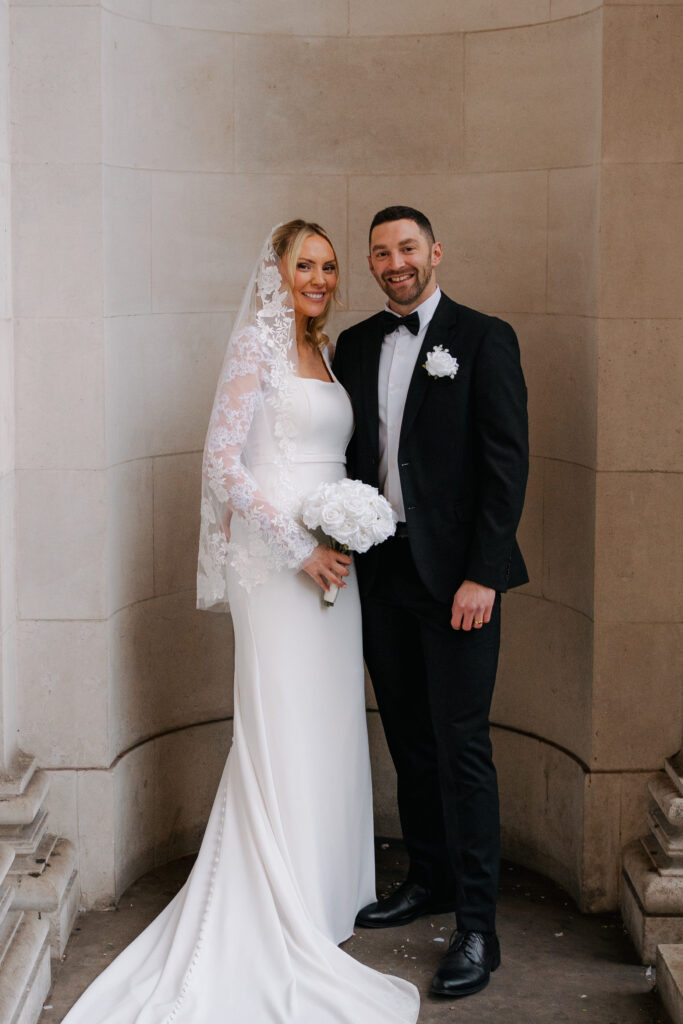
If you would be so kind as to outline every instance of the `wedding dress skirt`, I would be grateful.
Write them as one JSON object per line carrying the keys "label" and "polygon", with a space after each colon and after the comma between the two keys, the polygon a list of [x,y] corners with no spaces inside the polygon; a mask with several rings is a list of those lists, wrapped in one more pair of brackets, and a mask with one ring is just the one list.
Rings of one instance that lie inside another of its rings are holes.
{"label": "wedding dress skirt", "polygon": [[[284,571],[249,592],[232,576],[228,587],[236,640],[234,739],[196,863],[184,888],[142,934],[96,979],[64,1020],[64,1024],[415,1024],[420,1001],[414,985],[365,967],[337,947],[351,935],[356,911],[375,899],[371,785],[364,699],[359,599],[353,568],[333,608],[323,608],[320,590],[306,574]],[[345,476],[344,450],[352,428],[350,405],[340,384],[303,379],[297,383],[297,419],[300,441],[294,475],[303,496],[324,480],[333,481]],[[259,464],[257,452],[249,467],[266,491],[272,466]]]}

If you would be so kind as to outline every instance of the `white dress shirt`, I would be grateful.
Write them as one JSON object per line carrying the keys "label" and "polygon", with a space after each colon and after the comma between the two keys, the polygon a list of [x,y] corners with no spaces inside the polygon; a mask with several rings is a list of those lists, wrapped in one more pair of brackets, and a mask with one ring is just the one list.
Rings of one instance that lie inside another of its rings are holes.
{"label": "white dress shirt", "polygon": [[[436,291],[413,311],[419,314],[420,326],[418,334],[414,335],[404,326],[400,326],[390,334],[385,335],[380,356],[378,380],[379,426],[379,479],[380,489],[395,510],[399,521],[406,521],[398,467],[398,450],[400,430],[407,394],[417,358],[428,327],[441,297],[440,290],[437,285]],[[385,309],[399,317],[387,304]]]}

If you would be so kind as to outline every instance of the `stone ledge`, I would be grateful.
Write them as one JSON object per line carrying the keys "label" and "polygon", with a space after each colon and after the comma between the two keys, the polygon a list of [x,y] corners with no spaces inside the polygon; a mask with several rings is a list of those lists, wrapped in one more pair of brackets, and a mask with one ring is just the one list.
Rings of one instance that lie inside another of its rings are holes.
{"label": "stone ledge", "polygon": [[677,828],[683,828],[683,796],[668,774],[659,773],[648,785],[649,792],[661,813],[669,824]]}
{"label": "stone ledge", "polygon": [[5,800],[22,795],[28,785],[35,770],[36,760],[33,756],[20,751],[15,756],[7,773],[0,778],[0,800]]}
{"label": "stone ledge", "polygon": [[49,790],[49,777],[45,771],[37,771],[33,775],[22,794],[10,797],[4,796],[0,797],[0,826],[30,825],[38,814]]}
{"label": "stone ledge", "polygon": [[658,945],[656,959],[657,989],[666,1010],[674,1024],[683,1024],[683,945],[677,944]]}
{"label": "stone ledge", "polygon": [[4,960],[0,972],[0,1020],[5,1024],[36,1024],[45,998],[49,991],[51,979],[50,956],[47,939],[48,933],[48,921],[40,920],[36,914],[20,914],[20,922]]}
{"label": "stone ledge", "polygon": [[653,862],[648,856],[640,840],[636,840],[624,849],[623,860],[623,873],[631,885],[641,905],[648,914],[681,917],[683,926],[683,888],[680,877],[675,875],[660,875],[655,868]]}
{"label": "stone ledge", "polygon": [[645,911],[627,877],[622,887],[621,900],[621,912],[624,925],[630,936],[642,964],[655,964],[657,945],[673,943],[683,943],[683,917],[672,915],[655,915]]}

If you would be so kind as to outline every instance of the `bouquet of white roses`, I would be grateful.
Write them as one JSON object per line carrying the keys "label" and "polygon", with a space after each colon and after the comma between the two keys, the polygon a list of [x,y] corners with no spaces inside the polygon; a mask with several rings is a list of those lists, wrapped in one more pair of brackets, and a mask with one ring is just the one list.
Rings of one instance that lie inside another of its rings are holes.
{"label": "bouquet of white roses", "polygon": [[[372,546],[382,542],[395,533],[395,514],[389,502],[372,486],[359,481],[345,478],[335,482],[320,484],[303,502],[301,516],[304,523],[310,529],[321,529],[329,540],[331,548],[346,553],[351,552],[364,553]],[[331,584],[328,592],[324,594],[324,601],[331,606],[337,598],[338,586]]]}

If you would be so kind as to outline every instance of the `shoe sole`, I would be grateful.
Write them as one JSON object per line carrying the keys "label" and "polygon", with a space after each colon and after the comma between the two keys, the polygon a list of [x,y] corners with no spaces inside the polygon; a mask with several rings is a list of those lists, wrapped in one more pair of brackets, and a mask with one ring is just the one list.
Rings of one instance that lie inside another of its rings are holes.
{"label": "shoe sole", "polygon": [[413,913],[404,915],[391,921],[381,922],[362,922],[356,919],[355,924],[356,927],[371,929],[377,929],[397,927],[407,924],[423,916],[438,915],[451,912],[455,912],[455,907],[451,905],[446,906],[442,905],[438,905],[420,909]]}
{"label": "shoe sole", "polygon": [[430,994],[441,997],[454,999],[468,996],[477,993],[485,988],[488,984],[490,980],[490,976],[500,965],[502,961],[499,954],[491,967],[489,973],[483,982],[455,991],[437,987],[433,982],[430,988]]}

